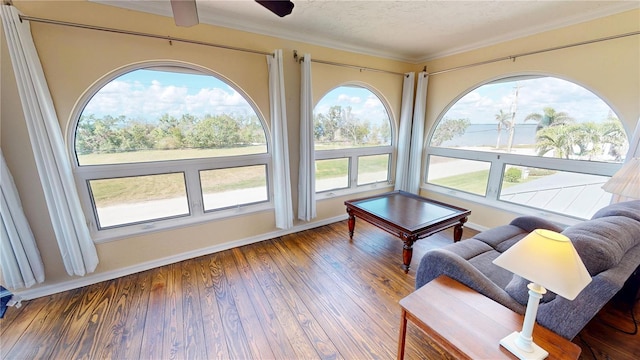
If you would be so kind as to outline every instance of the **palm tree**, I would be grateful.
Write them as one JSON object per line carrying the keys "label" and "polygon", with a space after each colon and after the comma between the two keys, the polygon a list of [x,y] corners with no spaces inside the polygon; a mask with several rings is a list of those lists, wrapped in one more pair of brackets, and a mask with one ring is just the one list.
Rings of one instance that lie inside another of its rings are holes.
{"label": "palm tree", "polygon": [[543,114],[537,113],[532,113],[527,116],[524,121],[532,120],[538,123],[536,130],[537,131],[547,127],[570,124],[575,122],[575,119],[569,116],[569,114],[565,112],[556,112],[556,110],[551,107],[543,107]]}
{"label": "palm tree", "polygon": [[616,120],[612,120],[599,124],[591,122],[581,124],[575,131],[573,137],[575,140],[575,147],[579,148],[581,156],[588,156],[588,160],[593,160],[593,158],[608,154],[614,156],[616,160],[620,160],[622,156],[622,151],[626,142],[626,136],[620,122]]}
{"label": "palm tree", "polygon": [[575,142],[572,136],[576,129],[572,126],[549,126],[537,132],[536,137],[536,149],[538,152],[538,156],[543,156],[552,150],[555,157],[569,159],[569,156],[574,153],[574,149],[573,149]]}
{"label": "palm tree", "polygon": [[611,117],[605,123],[601,124],[601,141],[605,144],[610,144],[609,154],[615,157],[616,161],[620,161],[625,152],[624,148],[629,144],[624,130],[620,121],[617,118]]}
{"label": "palm tree", "polygon": [[510,121],[511,119],[511,114],[505,112],[501,109],[498,113],[495,114],[495,118],[498,123],[497,126],[498,134],[497,136],[496,149],[499,149],[500,145],[501,135],[501,131],[504,126],[504,129],[509,130],[511,125]]}
{"label": "palm tree", "polygon": [[603,142],[605,129],[602,126],[592,122],[583,123],[575,129],[574,137],[576,146],[579,150],[578,156],[588,156],[588,159],[591,161],[593,157],[602,153]]}

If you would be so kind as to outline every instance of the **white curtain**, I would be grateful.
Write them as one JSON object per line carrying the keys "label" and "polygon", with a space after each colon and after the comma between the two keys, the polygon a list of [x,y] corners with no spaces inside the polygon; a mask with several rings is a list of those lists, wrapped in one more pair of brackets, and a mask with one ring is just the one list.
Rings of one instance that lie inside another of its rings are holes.
{"label": "white curtain", "polygon": [[310,54],[305,54],[301,66],[301,81],[300,104],[301,111],[300,124],[300,154],[299,177],[298,216],[299,220],[308,221],[316,217],[315,178],[315,165],[313,115],[313,104],[311,74],[311,58]]}
{"label": "white curtain", "polygon": [[28,288],[37,283],[44,282],[44,267],[33,235],[27,220],[23,212],[22,207],[16,187],[1,150],[0,151],[0,206],[0,215],[2,222],[0,230],[0,256],[2,273],[4,281],[3,285],[10,289]]}
{"label": "white curtain", "polygon": [[84,275],[95,270],[98,260],[96,249],[87,227],[73,179],[70,162],[65,151],[63,137],[41,65],[32,39],[28,20],[21,23],[17,9],[11,6],[2,5],[1,12],[3,26],[16,79],[30,139],[39,175],[43,188],[48,209],[65,268],[69,275]]}
{"label": "white curtain", "polygon": [[277,49],[273,55],[267,55],[267,60],[269,71],[269,87],[270,109],[272,132],[273,160],[274,201],[276,226],[281,229],[290,229],[293,225],[293,213],[291,197],[291,189],[289,165],[289,158],[284,80],[283,71],[283,60],[282,49]]}
{"label": "white curtain", "polygon": [[408,191],[410,151],[411,145],[412,119],[413,110],[415,73],[411,72],[405,74],[404,78],[400,116],[398,144],[396,167],[395,183],[394,190]]}
{"label": "white curtain", "polygon": [[416,90],[415,102],[413,114],[413,125],[411,133],[411,143],[409,165],[408,170],[407,191],[418,194],[420,188],[422,159],[424,135],[426,107],[428,80],[428,76],[426,72],[420,72],[418,75]]}

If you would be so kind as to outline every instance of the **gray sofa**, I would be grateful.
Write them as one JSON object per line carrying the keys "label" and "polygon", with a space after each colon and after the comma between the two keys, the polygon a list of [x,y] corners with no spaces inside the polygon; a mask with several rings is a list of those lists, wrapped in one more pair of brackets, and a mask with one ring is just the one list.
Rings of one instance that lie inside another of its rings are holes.
{"label": "gray sofa", "polygon": [[490,298],[519,313],[524,313],[528,295],[526,287],[528,281],[493,264],[492,260],[534,229],[542,228],[560,232],[570,238],[592,278],[592,282],[572,301],[566,299],[549,292],[542,298],[537,315],[537,323],[571,340],[623,286],[625,282],[640,265],[640,200],[609,205],[598,211],[591,219],[565,229],[543,219],[529,216],[518,217],[509,224],[484,231],[471,238],[437,249],[428,251],[421,260],[416,273],[416,289],[441,275],[446,275],[463,283]]}

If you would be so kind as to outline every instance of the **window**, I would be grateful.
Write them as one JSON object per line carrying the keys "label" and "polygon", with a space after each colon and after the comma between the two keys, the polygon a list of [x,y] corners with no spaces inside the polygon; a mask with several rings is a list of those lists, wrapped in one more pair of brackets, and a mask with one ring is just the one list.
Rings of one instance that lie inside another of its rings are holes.
{"label": "window", "polygon": [[489,171],[492,163],[485,161],[479,161],[448,157],[438,156],[430,156],[430,169],[428,175],[427,182],[438,185],[483,196],[486,196],[489,177]]}
{"label": "window", "polygon": [[314,109],[314,138],[316,162],[316,192],[326,192],[339,190],[350,191],[375,187],[379,184],[389,185],[393,137],[390,117],[387,108],[377,95],[367,88],[355,85],[343,85],[332,90],[321,99]]}
{"label": "window", "polygon": [[258,114],[244,96],[228,83],[213,75],[197,69],[170,65],[133,69],[95,88],[78,116],[71,143],[76,165],[75,171],[88,217],[94,219],[94,231],[101,231],[125,228],[149,229],[164,223],[168,226],[197,219],[216,217],[257,205],[269,205],[269,184],[270,158],[267,147],[266,133]]}
{"label": "window", "polygon": [[434,190],[472,199],[481,196],[487,201],[502,207],[513,205],[584,219],[590,218],[595,212],[610,201],[611,196],[600,188],[619,167],[628,148],[628,141],[622,125],[610,107],[601,99],[581,86],[558,78],[543,76],[520,76],[497,80],[483,85],[462,96],[441,116],[429,139],[426,183]]}

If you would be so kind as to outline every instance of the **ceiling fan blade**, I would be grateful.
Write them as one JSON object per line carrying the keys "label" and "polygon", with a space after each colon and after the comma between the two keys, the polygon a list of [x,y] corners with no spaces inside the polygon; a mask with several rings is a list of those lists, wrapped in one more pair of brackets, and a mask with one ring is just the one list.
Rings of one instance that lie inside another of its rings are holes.
{"label": "ceiling fan blade", "polygon": [[198,24],[199,22],[196,4],[196,0],[170,0],[172,8],[174,20],[177,26],[189,27]]}
{"label": "ceiling fan blade", "polygon": [[263,6],[272,12],[280,17],[283,17],[287,15],[291,14],[292,10],[293,10],[294,6],[293,2],[285,0],[266,1],[256,0],[255,1]]}

